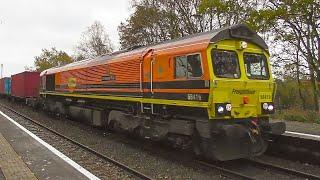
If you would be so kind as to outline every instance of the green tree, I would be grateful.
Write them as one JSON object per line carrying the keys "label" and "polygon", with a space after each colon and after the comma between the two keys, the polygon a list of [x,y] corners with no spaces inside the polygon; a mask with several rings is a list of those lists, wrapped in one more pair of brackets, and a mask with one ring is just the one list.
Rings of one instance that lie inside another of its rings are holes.
{"label": "green tree", "polygon": [[137,45],[146,45],[153,44],[167,40],[173,39],[196,33],[205,31],[208,29],[207,20],[204,15],[199,13],[198,10],[201,0],[143,0],[136,2],[134,0],[133,6],[134,12],[126,22],[122,22],[118,28],[119,32],[121,48],[124,49]]}
{"label": "green tree", "polygon": [[141,45],[145,45],[152,44],[171,39],[181,37],[182,35],[182,30],[179,26],[179,21],[177,15],[171,10],[166,9],[164,5],[164,1],[154,0],[145,0],[133,3],[133,7],[135,11],[126,22],[121,23],[118,28],[120,39],[121,49],[126,49],[134,46]]}
{"label": "green tree", "polygon": [[236,24],[247,21],[250,17],[252,13],[252,11],[258,7],[263,5],[265,1],[245,0],[202,0],[199,6],[199,11],[200,13],[205,15],[209,20],[208,19],[209,25],[209,29],[219,28]]}
{"label": "green tree", "polygon": [[59,52],[56,48],[52,48],[50,49],[42,49],[42,53],[38,56],[35,57],[35,61],[34,62],[36,70],[40,72],[50,68],[52,67],[56,67],[68,64],[74,61],[72,59],[66,52],[60,50]]}
{"label": "green tree", "polygon": [[[312,0],[267,0],[266,4],[263,8],[253,11],[249,21],[252,27],[263,32],[269,31],[274,37],[274,43],[279,43],[283,45],[282,50],[285,50],[290,48],[295,49],[298,54],[299,59],[297,64],[304,66],[306,66],[309,76],[310,81],[312,85],[314,102],[314,108],[316,111],[320,111],[319,105],[320,101],[319,95],[320,94],[316,79],[317,73],[319,71],[320,63],[318,58],[317,43],[320,39],[320,2]],[[287,62],[292,63],[297,62],[296,56],[292,56]],[[286,52],[282,51],[280,58],[286,56]],[[288,54],[293,53],[289,51]]]}
{"label": "green tree", "polygon": [[228,0],[142,0],[140,1],[134,1],[133,6],[134,12],[126,22],[122,22],[118,28],[119,32],[121,48],[124,49],[137,45],[145,45],[152,44],[196,33],[215,29],[230,25],[236,24],[244,21],[250,17],[251,12],[259,3],[253,0],[240,0],[236,1]]}

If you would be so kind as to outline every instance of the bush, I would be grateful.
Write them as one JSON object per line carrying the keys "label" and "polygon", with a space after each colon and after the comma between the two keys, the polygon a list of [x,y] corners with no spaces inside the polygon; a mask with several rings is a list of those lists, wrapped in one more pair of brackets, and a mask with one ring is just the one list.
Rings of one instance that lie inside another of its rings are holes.
{"label": "bush", "polygon": [[315,119],[315,123],[320,124],[320,117],[318,117]]}

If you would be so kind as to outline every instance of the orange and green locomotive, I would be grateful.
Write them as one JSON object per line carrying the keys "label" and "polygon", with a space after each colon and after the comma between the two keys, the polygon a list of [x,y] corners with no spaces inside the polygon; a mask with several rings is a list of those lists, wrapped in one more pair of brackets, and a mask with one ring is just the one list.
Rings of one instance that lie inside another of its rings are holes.
{"label": "orange and green locomotive", "polygon": [[269,133],[283,134],[286,126],[282,123],[269,123],[269,115],[274,113],[274,103],[275,84],[272,78],[268,48],[263,39],[245,25],[241,24],[208,32],[193,35],[149,46],[133,48],[94,58],[72,63],[64,66],[49,69],[41,73],[41,96],[48,110],[87,121],[96,126],[105,126],[114,130],[134,133],[142,137],[157,140],[166,140],[178,147],[185,148],[193,148],[196,153],[217,160],[227,160],[260,155],[266,151]]}

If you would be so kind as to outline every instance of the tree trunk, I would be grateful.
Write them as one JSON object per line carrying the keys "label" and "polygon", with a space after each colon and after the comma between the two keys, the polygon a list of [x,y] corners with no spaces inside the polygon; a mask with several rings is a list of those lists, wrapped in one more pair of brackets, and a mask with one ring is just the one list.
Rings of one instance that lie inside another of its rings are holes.
{"label": "tree trunk", "polygon": [[299,69],[299,65],[297,62],[297,78],[298,86],[299,96],[302,102],[302,106],[303,110],[306,110],[306,101],[304,97],[303,96],[301,88],[300,73]]}
{"label": "tree trunk", "polygon": [[315,111],[320,112],[319,105],[320,102],[319,97],[319,93],[318,95],[319,89],[316,78],[315,79],[314,72],[315,72],[314,69],[310,63],[309,67],[310,65],[310,77],[312,78],[310,78],[312,86],[313,93],[314,109]]}

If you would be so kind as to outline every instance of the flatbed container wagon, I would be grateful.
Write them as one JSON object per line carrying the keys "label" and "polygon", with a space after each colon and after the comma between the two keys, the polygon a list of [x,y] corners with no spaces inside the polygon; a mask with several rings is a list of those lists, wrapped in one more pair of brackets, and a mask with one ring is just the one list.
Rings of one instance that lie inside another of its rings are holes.
{"label": "flatbed container wagon", "polygon": [[1,79],[0,80],[0,94],[3,95],[10,95],[11,91],[11,78],[9,77],[5,77]]}
{"label": "flatbed container wagon", "polygon": [[40,73],[38,72],[30,72],[27,71],[17,74],[11,76],[11,95],[12,97],[21,98],[31,98],[38,97],[39,95],[40,75]]}

